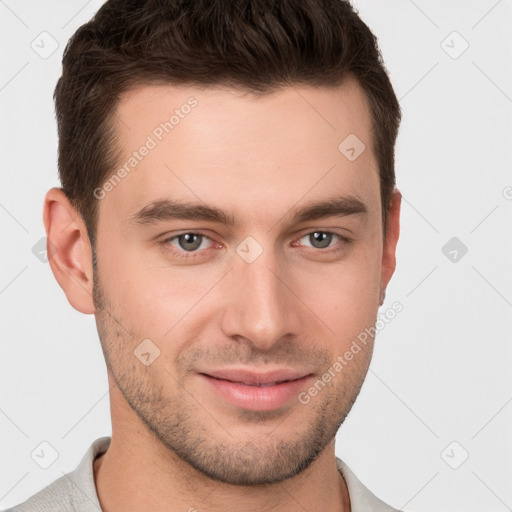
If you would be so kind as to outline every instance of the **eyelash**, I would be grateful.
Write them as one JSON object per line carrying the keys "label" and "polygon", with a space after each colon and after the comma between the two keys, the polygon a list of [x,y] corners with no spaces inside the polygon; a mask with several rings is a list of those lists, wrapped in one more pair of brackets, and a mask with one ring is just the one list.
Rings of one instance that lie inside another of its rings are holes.
{"label": "eyelash", "polygon": [[[309,248],[309,249],[322,254],[329,254],[340,251],[342,248],[337,245],[346,245],[350,243],[351,239],[338,233],[325,230],[313,230],[301,236],[298,241],[315,233],[331,234],[339,238],[339,243],[332,247],[322,249],[318,248]],[[202,233],[193,231],[187,231],[177,235],[173,235],[159,243],[167,249],[172,241],[179,238],[179,237],[187,234],[200,236],[202,239],[206,239],[215,242],[210,237]],[[183,259],[192,259],[200,256],[206,249],[191,251],[180,250],[173,247],[172,252],[174,252],[177,257]]]}

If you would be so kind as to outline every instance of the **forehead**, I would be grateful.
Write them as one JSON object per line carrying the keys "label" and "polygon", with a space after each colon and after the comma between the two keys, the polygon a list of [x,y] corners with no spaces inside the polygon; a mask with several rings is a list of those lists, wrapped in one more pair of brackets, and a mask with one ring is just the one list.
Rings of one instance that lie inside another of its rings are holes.
{"label": "forehead", "polygon": [[[124,93],[116,106],[113,125],[127,147],[136,146],[142,134],[149,134],[158,139],[161,131],[167,136],[170,132],[165,127],[173,131],[174,139],[182,132],[188,134],[207,135],[210,141],[217,133],[221,139],[228,131],[247,139],[252,137],[255,143],[275,141],[279,143],[284,142],[285,135],[300,137],[320,132],[324,134],[336,132],[336,139],[351,131],[365,139],[369,139],[371,116],[366,95],[356,80],[348,75],[343,84],[335,87],[315,87],[296,84],[288,86],[257,96],[248,91],[220,86],[202,87],[191,85],[184,86],[164,85],[143,85]],[[280,131],[284,123],[288,126],[285,134]],[[192,122],[182,123],[186,117],[191,117]],[[371,140],[364,141],[371,145]]]}
{"label": "forehead", "polygon": [[126,217],[149,201],[167,197],[183,201],[199,200],[222,207],[229,205],[231,210],[259,210],[261,217],[279,214],[277,205],[290,206],[305,197],[317,199],[335,192],[364,196],[370,204],[379,188],[378,171],[371,138],[371,116],[366,96],[356,81],[349,78],[342,85],[334,87],[287,86],[259,98],[240,90],[221,87],[174,86],[170,85],[141,86],[123,95],[116,109],[114,122],[122,157],[109,177],[122,174],[109,189],[103,209],[107,204]]}

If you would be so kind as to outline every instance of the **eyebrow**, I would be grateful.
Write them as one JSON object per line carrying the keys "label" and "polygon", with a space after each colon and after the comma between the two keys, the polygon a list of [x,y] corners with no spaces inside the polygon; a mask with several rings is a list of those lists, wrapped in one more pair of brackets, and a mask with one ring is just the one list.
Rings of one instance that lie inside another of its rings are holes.
{"label": "eyebrow", "polygon": [[[221,224],[234,227],[237,223],[233,215],[223,210],[213,206],[199,203],[184,202],[167,199],[161,199],[148,203],[138,211],[129,217],[129,222],[141,225],[149,225],[171,220],[207,221]],[[355,196],[342,196],[324,200],[320,200],[308,203],[304,206],[292,208],[283,218],[289,218],[292,222],[299,223],[329,217],[342,217],[352,215],[366,215],[368,211],[367,205]]]}

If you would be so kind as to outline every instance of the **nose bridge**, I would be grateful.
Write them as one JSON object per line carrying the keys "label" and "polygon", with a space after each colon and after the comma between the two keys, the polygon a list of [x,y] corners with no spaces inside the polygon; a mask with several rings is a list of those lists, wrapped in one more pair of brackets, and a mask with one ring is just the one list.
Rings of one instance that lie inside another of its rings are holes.
{"label": "nose bridge", "polygon": [[230,273],[229,288],[227,292],[227,300],[223,314],[223,332],[230,337],[242,337],[250,341],[255,346],[261,349],[269,349],[284,336],[295,333],[297,328],[295,310],[297,306],[292,300],[293,296],[282,282],[279,274],[277,258],[272,249],[265,249],[252,261],[243,252],[243,248],[255,251],[253,247],[241,245],[236,252],[240,253],[235,257],[233,269]]}

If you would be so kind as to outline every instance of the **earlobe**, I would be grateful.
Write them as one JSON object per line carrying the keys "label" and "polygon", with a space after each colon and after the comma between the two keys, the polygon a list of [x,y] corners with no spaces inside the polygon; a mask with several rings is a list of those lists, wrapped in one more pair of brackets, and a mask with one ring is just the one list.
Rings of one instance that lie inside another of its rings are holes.
{"label": "earlobe", "polygon": [[93,314],[95,310],[93,298],[93,283],[92,250],[85,225],[81,217],[61,189],[54,187],[47,192],[44,203],[43,216],[47,239],[48,258],[53,274],[66,295],[69,302],[75,309],[85,314]]}
{"label": "earlobe", "polygon": [[391,201],[386,220],[386,234],[383,248],[381,280],[380,297],[380,305],[384,303],[386,288],[395,270],[396,264],[396,248],[399,236],[400,228],[400,220],[401,194],[399,190],[395,188],[391,197]]}

